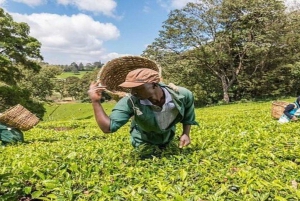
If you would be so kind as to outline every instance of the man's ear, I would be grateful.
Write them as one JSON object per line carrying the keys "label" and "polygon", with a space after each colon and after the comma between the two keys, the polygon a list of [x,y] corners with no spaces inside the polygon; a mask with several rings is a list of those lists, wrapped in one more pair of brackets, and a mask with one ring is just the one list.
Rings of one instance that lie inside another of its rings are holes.
{"label": "man's ear", "polygon": [[159,85],[157,83],[153,83],[153,89],[154,89]]}

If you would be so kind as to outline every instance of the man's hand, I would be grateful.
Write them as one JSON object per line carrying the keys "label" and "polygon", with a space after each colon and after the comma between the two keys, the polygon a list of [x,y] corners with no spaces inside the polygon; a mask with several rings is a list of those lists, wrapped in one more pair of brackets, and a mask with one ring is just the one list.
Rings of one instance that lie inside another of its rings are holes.
{"label": "man's hand", "polygon": [[92,82],[89,87],[88,93],[89,97],[90,98],[92,102],[99,102],[102,97],[102,91],[104,91],[106,87],[107,86],[100,86],[98,82]]}
{"label": "man's hand", "polygon": [[179,148],[183,148],[185,146],[189,145],[191,141],[190,142],[190,138],[189,135],[185,134],[182,134],[182,136],[180,138]]}
{"label": "man's hand", "polygon": [[295,116],[293,116],[291,120],[293,121],[297,121],[299,119]]}

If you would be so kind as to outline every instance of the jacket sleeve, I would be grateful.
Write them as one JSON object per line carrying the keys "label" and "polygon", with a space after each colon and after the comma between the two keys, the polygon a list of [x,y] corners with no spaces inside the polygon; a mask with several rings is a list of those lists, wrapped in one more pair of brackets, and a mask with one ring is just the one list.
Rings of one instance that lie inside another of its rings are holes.
{"label": "jacket sleeve", "polygon": [[184,117],[182,123],[184,124],[193,125],[197,125],[199,126],[198,122],[196,122],[195,117],[196,119],[195,111],[194,100],[194,96],[192,92],[188,90],[188,96],[186,96],[186,100],[185,107]]}
{"label": "jacket sleeve", "polygon": [[133,115],[133,110],[132,106],[129,102],[129,97],[125,96],[127,97],[124,97],[120,100],[117,103],[113,109],[109,117],[110,117],[110,130],[111,132],[115,132],[121,127],[126,124]]}
{"label": "jacket sleeve", "polygon": [[295,105],[293,104],[288,104],[285,108],[284,112],[283,113],[290,119],[292,119],[293,115],[292,116],[289,112],[295,108]]}
{"label": "jacket sleeve", "polygon": [[195,117],[195,112],[194,101],[194,97],[191,91],[185,88],[181,87],[180,86],[178,92],[184,96],[184,101],[183,105],[184,109],[183,119],[181,121],[182,124],[189,125],[200,125],[196,122]]}

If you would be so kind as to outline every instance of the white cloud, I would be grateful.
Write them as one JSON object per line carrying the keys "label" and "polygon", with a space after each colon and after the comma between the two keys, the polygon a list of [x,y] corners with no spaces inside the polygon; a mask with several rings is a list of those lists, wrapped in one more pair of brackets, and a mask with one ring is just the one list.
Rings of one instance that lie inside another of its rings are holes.
{"label": "white cloud", "polygon": [[88,11],[96,13],[101,13],[108,16],[114,16],[114,14],[113,14],[117,5],[117,3],[113,0],[100,0],[102,1],[96,0],[57,0],[57,3],[65,5],[71,5],[76,6],[79,10]]}
{"label": "white cloud", "polygon": [[23,15],[15,13],[11,13],[15,21],[20,22],[26,22],[30,27],[30,35],[39,40],[42,44],[41,51],[45,61],[51,64],[69,64],[73,62],[85,62],[104,61],[103,59],[109,58],[103,45],[105,41],[113,40],[117,39],[120,35],[119,31],[116,26],[110,23],[101,23],[84,14],[73,15],[71,16],[43,13],[39,14]]}
{"label": "white cloud", "polygon": [[26,4],[26,5],[33,6],[38,6],[43,4],[47,2],[47,0],[13,0],[13,1]]}
{"label": "white cloud", "polygon": [[4,6],[6,2],[6,0],[0,0],[0,6]]}
{"label": "white cloud", "polygon": [[149,6],[144,6],[143,8],[143,12],[148,13],[152,10],[151,9]]}
{"label": "white cloud", "polygon": [[102,57],[102,61],[109,61],[115,58],[123,56],[127,56],[130,54],[121,54],[113,52],[102,56],[101,59]]}
{"label": "white cloud", "polygon": [[200,1],[198,0],[157,0],[160,5],[168,10],[179,9],[183,8],[186,4],[190,2],[194,2],[195,3]]}
{"label": "white cloud", "polygon": [[196,0],[172,0],[171,3],[171,7],[174,8],[183,8],[186,4],[190,2],[194,2],[194,3],[198,1]]}
{"label": "white cloud", "polygon": [[[117,4],[114,0],[56,0],[57,3],[62,5],[69,6],[73,6],[82,11],[87,11],[95,13],[101,13],[104,15],[117,18],[114,13],[116,8]],[[38,6],[44,4],[52,0],[11,0],[13,1],[25,4],[32,7]],[[0,5],[3,5],[6,0],[0,0]]]}

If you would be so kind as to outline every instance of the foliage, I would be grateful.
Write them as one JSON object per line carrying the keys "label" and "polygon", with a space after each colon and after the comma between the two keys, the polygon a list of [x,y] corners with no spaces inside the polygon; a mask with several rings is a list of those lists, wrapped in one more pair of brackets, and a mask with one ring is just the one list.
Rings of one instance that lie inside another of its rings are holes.
{"label": "foliage", "polygon": [[65,91],[65,79],[55,79],[53,80],[54,84],[54,90],[60,94],[60,99],[62,99],[65,95],[66,94]]}
{"label": "foliage", "polygon": [[61,79],[66,79],[67,77],[74,76],[80,78],[81,78],[86,74],[90,72],[91,71],[78,71],[80,72],[76,74],[72,72],[64,72],[56,76],[56,78]]}
{"label": "foliage", "polygon": [[78,91],[80,90],[80,86],[78,84],[80,79],[79,78],[74,76],[69,76],[71,77],[67,77],[65,81],[65,90],[69,96],[75,98],[75,99],[79,97]]}
{"label": "foliage", "polygon": [[11,86],[0,86],[0,113],[3,112],[8,109],[12,106],[19,104],[20,104],[42,119],[45,112],[45,110],[42,103],[39,102],[34,100],[30,99],[30,93],[29,91],[25,89],[21,89],[17,87]]}
{"label": "foliage", "polygon": [[5,85],[0,87],[0,111],[2,112],[6,109],[17,104],[21,104],[32,112],[35,113],[40,117],[42,117],[45,111],[42,104],[37,101],[32,95],[32,89],[25,87],[20,87],[20,81],[24,76],[24,72],[20,69],[25,69],[34,73],[38,73],[40,69],[38,62],[43,59],[40,52],[41,43],[36,39],[30,36],[29,35],[29,26],[25,23],[18,23],[13,21],[12,17],[1,8],[0,9],[0,82],[5,83]]}
{"label": "foliage", "polygon": [[[183,65],[187,72],[194,72],[189,75],[189,79],[193,81],[192,87],[198,85],[198,89],[192,89],[195,94],[200,90],[208,96],[208,101],[213,99],[222,95],[225,102],[229,102],[230,98],[234,101],[238,98],[241,99],[243,94],[252,98],[257,98],[260,94],[271,97],[275,97],[283,92],[290,95],[294,86],[290,81],[292,77],[289,69],[282,74],[288,64],[294,65],[299,59],[299,32],[294,31],[295,27],[299,27],[299,12],[287,13],[282,1],[274,0],[267,1],[261,0],[246,1],[238,0],[206,0],[195,3],[190,3],[182,9],[171,11],[168,18],[164,23],[158,38],[144,51],[143,56],[156,58],[163,68],[163,72],[168,75],[172,74],[173,77],[181,77]],[[213,90],[213,97],[209,97],[211,92],[210,90],[205,91],[206,86],[211,82],[220,90]],[[246,95],[244,88],[246,84],[256,87],[248,88]],[[182,79],[174,84],[185,83]],[[274,87],[268,89],[268,84],[272,84]],[[218,86],[214,84],[216,79],[219,83]],[[271,91],[276,88],[280,88],[279,90]],[[285,80],[282,86],[281,80]],[[275,78],[281,76],[280,80]],[[288,87],[287,91],[283,90]]]}
{"label": "foliage", "polygon": [[47,74],[48,74],[48,76],[52,78],[55,77],[56,77],[62,74],[63,72],[61,68],[57,66],[42,66],[42,70]]}
{"label": "foliage", "polygon": [[129,124],[111,135],[101,133],[93,118],[84,118],[93,115],[92,107],[83,115],[73,119],[65,120],[58,118],[66,113],[70,114],[84,105],[61,105],[60,112],[57,108],[57,118],[41,122],[34,128],[25,132],[25,144],[18,144],[0,148],[0,200],[88,200],[185,200],[300,200],[299,181],[299,173],[300,141],[297,122],[281,125],[271,118],[270,113],[271,102],[233,104],[196,109],[197,119],[200,123],[200,127],[193,126],[191,134],[192,138],[192,145],[181,150],[177,146],[177,139],[161,154],[148,159],[141,160],[139,156],[140,152],[132,148],[129,141]]}
{"label": "foliage", "polygon": [[298,86],[300,86],[300,80],[298,79],[300,76],[300,62],[296,62],[295,65],[291,65],[291,70],[293,85],[294,96],[298,96],[296,95],[300,94],[300,90]]}
{"label": "foliage", "polygon": [[61,73],[61,70],[56,67],[42,67],[39,73],[34,73],[32,70],[20,69],[23,75],[22,79],[19,81],[18,86],[19,86],[30,91],[33,97],[39,100],[44,101],[48,101],[48,97],[52,95],[55,84],[53,80],[57,75],[57,74]]}
{"label": "foliage", "polygon": [[0,10],[0,80],[8,84],[15,84],[21,75],[16,65],[21,65],[28,69],[31,69],[38,73],[40,66],[36,62],[37,60],[41,60],[43,59],[40,53],[40,49],[41,45],[39,41],[29,35],[30,27],[25,23],[20,23],[14,22],[12,18],[9,14],[5,13],[1,7]]}
{"label": "foliage", "polygon": [[[195,99],[195,104],[199,106],[207,105],[212,104],[223,98],[220,94],[220,86],[218,80],[213,76],[206,69],[200,68],[201,69],[189,68],[196,63],[194,61],[182,58],[184,59],[177,60],[174,64],[168,64],[168,70],[163,71],[163,77],[164,77],[163,81],[167,83],[175,83],[180,86],[186,87],[193,92]],[[175,76],[178,72],[182,72],[176,76]]]}
{"label": "foliage", "polygon": [[96,78],[99,71],[99,69],[95,69],[97,70],[91,71],[89,72],[84,75],[80,80],[78,84],[80,89],[79,92],[79,96],[81,101],[84,102],[88,102],[91,100],[88,98],[87,91],[92,81],[96,81]]}

